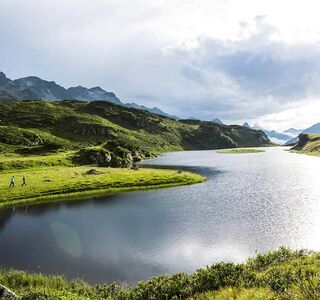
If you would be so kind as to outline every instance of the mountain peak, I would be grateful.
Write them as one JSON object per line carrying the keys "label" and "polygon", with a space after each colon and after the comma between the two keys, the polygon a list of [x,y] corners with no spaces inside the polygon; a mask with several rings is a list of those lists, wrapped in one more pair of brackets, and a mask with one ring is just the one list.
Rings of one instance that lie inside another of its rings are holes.
{"label": "mountain peak", "polygon": [[90,91],[103,92],[107,92],[99,86],[94,87],[90,88]]}
{"label": "mountain peak", "polygon": [[248,122],[245,122],[245,124],[244,122],[242,126],[247,128],[251,128],[251,127]]}
{"label": "mountain peak", "polygon": [[212,122],[220,125],[224,125],[224,123],[218,118],[216,118],[212,120]]}

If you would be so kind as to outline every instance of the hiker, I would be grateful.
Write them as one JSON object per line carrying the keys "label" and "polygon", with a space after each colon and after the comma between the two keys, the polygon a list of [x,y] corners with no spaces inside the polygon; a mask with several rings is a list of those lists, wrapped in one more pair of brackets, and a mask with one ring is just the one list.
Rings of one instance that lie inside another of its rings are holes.
{"label": "hiker", "polygon": [[15,185],[15,181],[14,176],[11,176],[10,183],[9,187],[14,187]]}
{"label": "hiker", "polygon": [[26,178],[24,175],[22,178],[22,186],[27,186],[26,179]]}

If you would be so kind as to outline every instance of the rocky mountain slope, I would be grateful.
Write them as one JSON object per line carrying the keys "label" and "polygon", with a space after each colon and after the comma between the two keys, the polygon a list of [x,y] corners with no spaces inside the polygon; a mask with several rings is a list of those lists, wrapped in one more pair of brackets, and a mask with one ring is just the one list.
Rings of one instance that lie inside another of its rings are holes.
{"label": "rocky mountain slope", "polygon": [[37,77],[31,76],[14,80],[9,79],[3,72],[0,72],[0,95],[8,97],[15,100],[38,99],[43,99],[51,101],[62,100],[75,100],[94,101],[101,100],[108,101],[113,103],[144,110],[161,115],[177,119],[179,117],[168,114],[156,107],[150,108],[134,103],[122,103],[118,97],[112,92],[106,91],[99,86],[91,88],[88,88],[80,86],[67,88],[67,89],[53,81],[47,81]]}

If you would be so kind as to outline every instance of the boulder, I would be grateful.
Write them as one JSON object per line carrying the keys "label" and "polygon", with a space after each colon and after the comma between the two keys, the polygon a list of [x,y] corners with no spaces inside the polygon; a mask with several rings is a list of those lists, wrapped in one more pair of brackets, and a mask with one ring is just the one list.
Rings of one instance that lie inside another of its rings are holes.
{"label": "boulder", "polygon": [[87,171],[86,170],[85,175],[99,175],[103,173],[101,172],[100,172],[95,169],[92,169]]}

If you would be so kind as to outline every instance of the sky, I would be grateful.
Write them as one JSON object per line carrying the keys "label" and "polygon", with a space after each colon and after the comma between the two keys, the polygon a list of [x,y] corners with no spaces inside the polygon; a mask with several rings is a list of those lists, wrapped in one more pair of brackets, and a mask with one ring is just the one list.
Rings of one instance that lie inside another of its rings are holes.
{"label": "sky", "polygon": [[89,87],[100,86],[108,91],[114,91],[123,102],[134,102],[151,107],[156,106],[169,113],[186,118],[191,116],[209,121],[217,117],[228,124],[240,124],[247,121],[252,125],[256,123],[265,128],[281,131],[291,127],[304,128],[320,121],[320,0],[96,0],[0,0],[0,69],[13,79],[31,75],[54,81],[66,87],[80,85]]}

